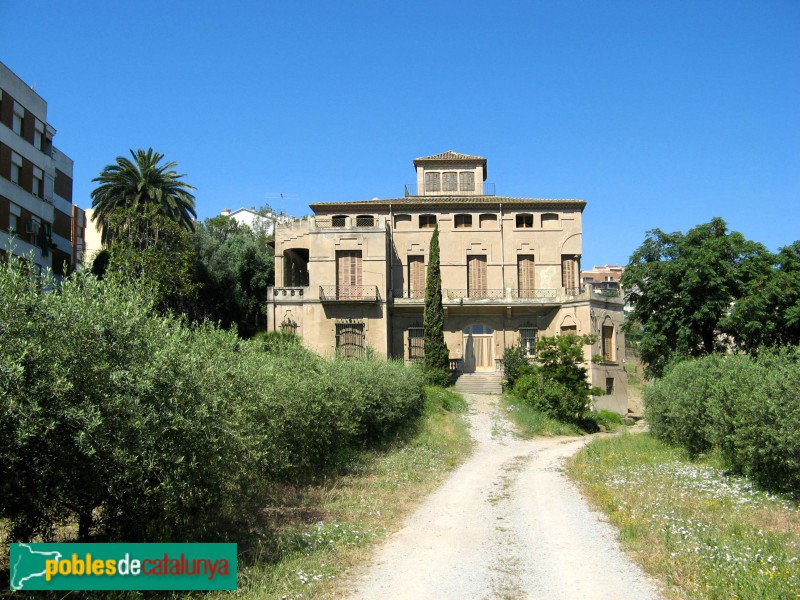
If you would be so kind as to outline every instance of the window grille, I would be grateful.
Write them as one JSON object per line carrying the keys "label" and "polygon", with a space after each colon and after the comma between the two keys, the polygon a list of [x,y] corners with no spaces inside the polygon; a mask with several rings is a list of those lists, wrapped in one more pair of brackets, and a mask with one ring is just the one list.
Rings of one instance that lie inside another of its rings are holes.
{"label": "window grille", "polygon": [[341,216],[333,216],[331,220],[331,226],[334,227],[345,227],[346,225],[346,216],[339,215]]}
{"label": "window grille", "polygon": [[424,327],[409,327],[408,332],[408,344],[409,360],[420,360],[424,358]]}
{"label": "window grille", "polygon": [[370,215],[366,216],[356,216],[356,227],[373,227],[375,223],[373,216]]}
{"label": "window grille", "polygon": [[535,345],[537,334],[537,329],[533,327],[522,327],[519,329],[520,337],[520,343],[524,349],[526,355],[531,357],[535,356]]}
{"label": "window grille", "polygon": [[365,350],[365,346],[364,323],[360,321],[349,320],[336,323],[336,343],[337,353],[341,356],[349,358],[360,358],[364,356]]}

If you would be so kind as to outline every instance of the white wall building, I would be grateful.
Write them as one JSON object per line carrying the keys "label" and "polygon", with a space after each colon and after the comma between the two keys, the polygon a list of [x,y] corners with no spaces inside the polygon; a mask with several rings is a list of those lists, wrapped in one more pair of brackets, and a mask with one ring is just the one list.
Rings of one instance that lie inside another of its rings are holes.
{"label": "white wall building", "polygon": [[275,223],[285,223],[293,220],[294,217],[287,215],[283,212],[262,214],[255,210],[255,207],[247,208],[243,207],[233,211],[227,208],[220,213],[223,216],[227,216],[232,218],[240,224],[244,224],[254,230],[263,230],[265,234],[269,236],[274,234]]}

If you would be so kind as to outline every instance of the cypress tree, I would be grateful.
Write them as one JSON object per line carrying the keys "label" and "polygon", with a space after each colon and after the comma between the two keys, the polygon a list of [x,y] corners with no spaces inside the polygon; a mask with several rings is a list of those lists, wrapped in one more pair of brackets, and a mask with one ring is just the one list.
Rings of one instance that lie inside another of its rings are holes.
{"label": "cypress tree", "polygon": [[426,280],[425,303],[423,320],[424,334],[424,351],[425,367],[430,373],[430,380],[441,383],[446,383],[449,375],[449,352],[445,343],[443,331],[444,323],[444,313],[442,301],[441,279],[439,249],[439,235],[437,223],[431,238],[429,254],[429,262]]}

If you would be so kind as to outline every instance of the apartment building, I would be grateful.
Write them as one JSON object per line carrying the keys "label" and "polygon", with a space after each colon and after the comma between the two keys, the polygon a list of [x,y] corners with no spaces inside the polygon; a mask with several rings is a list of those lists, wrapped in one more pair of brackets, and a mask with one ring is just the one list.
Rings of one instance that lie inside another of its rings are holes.
{"label": "apartment building", "polygon": [[47,102],[2,63],[0,63],[0,250],[7,251],[10,247],[14,254],[31,257],[33,265],[42,271],[49,268],[58,276],[63,276],[67,269],[76,268],[80,263],[86,220],[82,210],[72,204],[73,161],[52,144],[56,131],[47,120]]}
{"label": "apartment building", "polygon": [[449,151],[413,160],[416,182],[406,186],[402,198],[310,204],[314,216],[277,225],[275,238],[276,284],[267,294],[268,330],[296,332],[308,347],[321,354],[362,355],[368,347],[380,355],[414,361],[423,357],[423,308],[430,239],[435,225],[439,227],[443,303],[445,312],[445,340],[450,351],[451,367],[456,372],[499,371],[506,348],[522,343],[533,359],[536,337],[570,333],[597,334],[597,343],[584,349],[591,382],[608,393],[596,399],[595,407],[627,412],[622,300],[579,283],[584,200],[509,197],[496,195],[493,183],[487,183],[487,159]]}
{"label": "apartment building", "polygon": [[619,294],[621,289],[620,286],[620,279],[625,270],[625,266],[611,265],[605,265],[603,266],[594,266],[591,270],[581,271],[581,282],[585,285],[591,285],[597,291],[604,291],[610,294]]}

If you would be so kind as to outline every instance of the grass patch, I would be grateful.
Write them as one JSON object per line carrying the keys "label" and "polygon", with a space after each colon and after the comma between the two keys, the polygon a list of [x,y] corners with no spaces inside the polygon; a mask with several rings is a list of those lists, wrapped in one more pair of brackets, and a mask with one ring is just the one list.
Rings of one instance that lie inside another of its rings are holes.
{"label": "grass patch", "polygon": [[501,405],[512,420],[517,426],[519,433],[525,437],[540,436],[563,436],[582,435],[583,433],[577,425],[572,423],[565,423],[551,418],[530,406],[528,403],[511,393],[504,393],[501,400]]}
{"label": "grass patch", "polygon": [[[397,528],[402,518],[452,470],[462,462],[471,451],[471,439],[463,414],[468,406],[460,395],[442,388],[428,387],[426,391],[425,412],[417,427],[403,439],[398,439],[379,450],[360,453],[354,457],[346,473],[304,488],[284,488],[272,499],[271,508],[279,517],[273,537],[257,544],[244,559],[246,564],[240,572],[237,596],[245,598],[294,598],[327,595],[335,590],[343,573],[364,558],[372,545]],[[208,594],[212,599],[225,594]]]}
{"label": "grass patch", "polygon": [[579,484],[592,503],[607,514],[620,531],[620,540],[649,573],[663,581],[673,598],[698,597],[716,599],[797,598],[800,587],[800,506],[786,497],[769,494],[758,489],[747,479],[726,475],[715,458],[690,461],[684,451],[665,445],[647,434],[632,434],[596,440],[570,460],[567,471]]}

